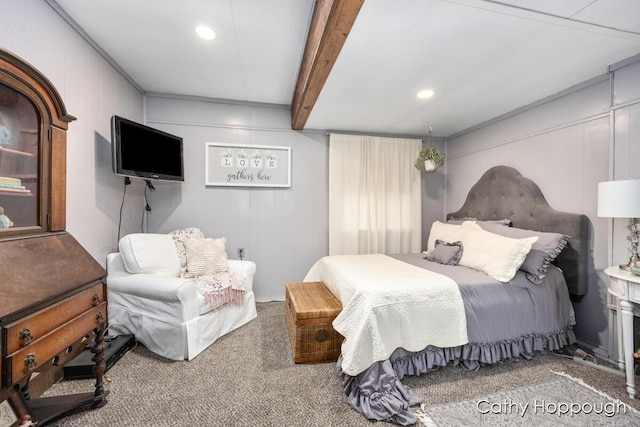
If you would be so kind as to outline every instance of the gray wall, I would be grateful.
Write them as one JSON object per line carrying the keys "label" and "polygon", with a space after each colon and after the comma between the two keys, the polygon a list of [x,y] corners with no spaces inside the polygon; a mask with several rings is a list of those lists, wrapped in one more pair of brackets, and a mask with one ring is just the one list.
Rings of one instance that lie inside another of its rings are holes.
{"label": "gray wall", "polygon": [[[610,179],[620,180],[625,179],[640,179],[640,135],[640,55],[612,66],[614,74],[613,108],[612,106],[614,129],[612,144],[613,158],[610,171]],[[610,220],[609,244],[610,264],[615,265],[628,262],[629,258],[627,235],[628,220],[624,219]],[[634,332],[634,349],[640,347],[640,318],[636,317]],[[612,317],[610,323],[610,346],[617,349],[615,333],[615,318]]]}
{"label": "gray wall", "polygon": [[[615,71],[615,77],[606,75],[565,91],[550,99],[447,140],[446,195],[443,216],[447,212],[456,210],[462,205],[469,189],[488,168],[501,164],[514,167],[538,184],[551,206],[559,210],[586,214],[592,222],[593,273],[590,277],[587,294],[580,303],[574,304],[576,315],[576,334],[580,342],[604,357],[616,357],[606,276],[602,273],[605,267],[628,260],[624,228],[627,222],[597,217],[597,182],[613,179],[638,178],[638,169],[633,167],[640,159],[640,87],[638,80],[640,66],[637,62]],[[619,104],[620,108],[611,108],[612,98]],[[615,83],[612,97],[611,80]]]}
{"label": "gray wall", "polygon": [[[143,98],[140,92],[133,86],[43,0],[0,0],[0,47],[17,55],[33,65],[51,81],[59,92],[69,113],[78,119],[69,125],[67,159],[67,230],[104,266],[106,255],[116,248],[120,206],[123,198],[122,181],[111,172],[110,147],[110,117],[114,114],[121,114],[136,120],[143,120]],[[125,198],[123,234],[136,230],[142,213],[141,187],[128,190]]]}
{"label": "gray wall", "polygon": [[[612,66],[614,70],[613,112],[615,129],[612,142],[613,159],[610,169],[610,179],[614,180],[631,179],[640,179],[640,125],[640,55],[634,60],[636,61]],[[628,221],[623,219],[616,219],[612,224],[612,246],[611,250],[612,256],[611,264],[618,264],[628,260],[629,256],[626,237],[628,232],[626,228]]]}
{"label": "gray wall", "polygon": [[[445,159],[445,164],[435,172],[421,172],[422,226],[422,234],[423,250],[426,250],[428,237],[431,226],[434,221],[443,220],[444,204],[446,191],[445,184],[447,163],[448,159]],[[444,138],[433,138],[433,146],[446,153],[446,142]],[[428,144],[426,138],[423,138],[423,147],[427,148]]]}
{"label": "gray wall", "polygon": [[[156,192],[148,192],[149,203],[152,209],[148,216],[148,231],[153,232],[164,232],[187,227],[199,227],[207,237],[226,237],[228,256],[235,258],[239,247],[244,248],[245,258],[256,262],[257,266],[254,288],[257,300],[284,300],[284,283],[302,280],[313,263],[328,253],[328,136],[324,133],[291,131],[290,112],[286,107],[238,104],[148,95],[146,104],[147,124],[182,137],[184,146],[185,181],[181,183],[156,183]],[[232,187],[205,186],[205,144],[208,142],[291,147],[292,165],[292,184],[290,188]]]}

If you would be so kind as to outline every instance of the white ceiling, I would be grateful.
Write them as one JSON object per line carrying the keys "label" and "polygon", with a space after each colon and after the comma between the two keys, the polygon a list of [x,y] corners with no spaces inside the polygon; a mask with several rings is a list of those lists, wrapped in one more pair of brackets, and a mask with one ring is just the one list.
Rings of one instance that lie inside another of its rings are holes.
{"label": "white ceiling", "polygon": [[[605,73],[609,65],[640,53],[640,1],[636,0],[366,0],[305,127],[311,129],[423,136],[431,124],[434,135],[446,137]],[[46,0],[67,14],[144,91],[240,101],[291,105],[314,0],[110,0]],[[192,28],[201,22],[210,26],[218,33],[215,40],[208,42],[195,38]],[[418,100],[415,93],[422,88],[432,88],[436,93],[432,99]]]}

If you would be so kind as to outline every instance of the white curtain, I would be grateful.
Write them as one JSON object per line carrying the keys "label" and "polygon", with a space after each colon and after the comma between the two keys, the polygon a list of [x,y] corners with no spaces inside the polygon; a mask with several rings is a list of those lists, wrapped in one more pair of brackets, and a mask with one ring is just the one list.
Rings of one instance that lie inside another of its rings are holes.
{"label": "white curtain", "polygon": [[353,135],[331,134],[329,153],[329,250],[330,255],[344,254],[397,253],[421,252],[421,187],[420,172],[413,166],[421,148],[421,139],[389,138]]}

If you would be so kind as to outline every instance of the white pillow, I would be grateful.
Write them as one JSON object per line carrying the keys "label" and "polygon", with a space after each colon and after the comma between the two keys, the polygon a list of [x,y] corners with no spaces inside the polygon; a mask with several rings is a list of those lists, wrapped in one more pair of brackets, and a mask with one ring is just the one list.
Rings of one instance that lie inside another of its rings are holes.
{"label": "white pillow", "polygon": [[442,242],[450,243],[459,241],[462,233],[462,225],[458,224],[449,224],[438,221],[435,221],[432,225],[429,234],[426,253],[430,255],[435,248],[436,239]]}
{"label": "white pillow", "polygon": [[132,274],[147,274],[165,276],[178,277],[180,270],[180,263],[173,240],[168,234],[140,233],[134,233],[122,237],[119,242],[119,251],[123,260],[126,270]]}
{"label": "white pillow", "polygon": [[461,225],[462,231],[460,239],[463,243],[464,249],[459,265],[480,271],[492,277],[501,282],[508,282],[514,277],[517,271],[523,263],[533,244],[538,240],[537,236],[520,239],[506,237],[486,231],[477,224],[472,222],[466,222]]}
{"label": "white pillow", "polygon": [[188,239],[184,241],[186,252],[186,268],[185,277],[194,277],[219,273],[228,271],[228,256],[225,248],[226,238],[213,239],[209,238],[201,239]]}

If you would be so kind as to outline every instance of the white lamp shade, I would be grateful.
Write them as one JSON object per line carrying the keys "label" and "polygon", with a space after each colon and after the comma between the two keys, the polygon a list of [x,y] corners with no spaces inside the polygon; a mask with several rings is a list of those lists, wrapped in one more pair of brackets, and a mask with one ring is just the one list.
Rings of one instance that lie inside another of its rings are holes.
{"label": "white lamp shade", "polygon": [[640,180],[620,180],[618,181],[599,182],[598,187],[598,202],[597,215],[600,217],[625,218],[640,218]]}

